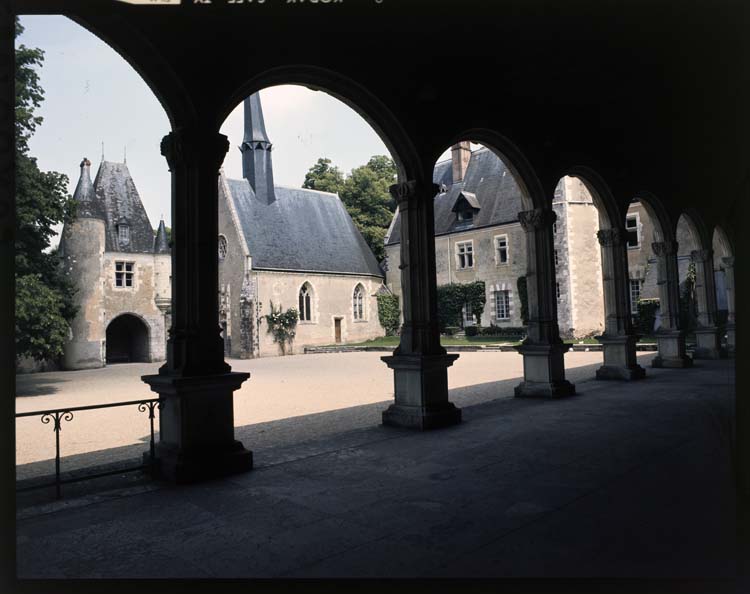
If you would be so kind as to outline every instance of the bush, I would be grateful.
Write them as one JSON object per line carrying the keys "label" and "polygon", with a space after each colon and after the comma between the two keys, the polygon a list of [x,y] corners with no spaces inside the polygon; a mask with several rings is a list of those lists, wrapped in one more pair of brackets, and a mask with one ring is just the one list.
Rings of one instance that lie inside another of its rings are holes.
{"label": "bush", "polygon": [[492,325],[488,327],[481,328],[480,333],[484,336],[495,336],[519,338],[525,337],[527,333],[526,327],[513,327],[511,326],[503,327]]}
{"label": "bush", "polygon": [[638,313],[635,319],[634,326],[638,333],[647,336],[653,334],[656,312],[659,307],[659,298],[654,298],[652,299],[640,299],[637,303]]}
{"label": "bush", "polygon": [[265,316],[268,327],[267,332],[273,334],[274,341],[278,344],[282,355],[287,355],[287,347],[291,350],[291,346],[296,333],[296,326],[299,318],[297,310],[293,308],[288,309],[286,312],[282,312],[281,307],[275,309],[273,303],[270,302],[271,313]]}
{"label": "bush", "polygon": [[455,334],[461,329],[457,326],[448,326],[444,328],[444,332],[445,334],[451,336]]}
{"label": "bush", "polygon": [[481,319],[486,301],[485,286],[484,281],[476,281],[471,283],[441,285],[437,287],[438,310],[439,324],[441,331],[445,331],[447,327],[455,326],[462,327],[462,309],[466,305],[470,307],[473,315],[477,321]]}
{"label": "bush", "polygon": [[468,337],[473,337],[478,335],[479,333],[479,328],[476,326],[467,326],[465,329],[465,335]]}
{"label": "bush", "polygon": [[379,320],[381,325],[385,330],[387,336],[394,336],[399,334],[400,320],[400,314],[399,299],[397,295],[387,293],[377,294],[378,314]]}

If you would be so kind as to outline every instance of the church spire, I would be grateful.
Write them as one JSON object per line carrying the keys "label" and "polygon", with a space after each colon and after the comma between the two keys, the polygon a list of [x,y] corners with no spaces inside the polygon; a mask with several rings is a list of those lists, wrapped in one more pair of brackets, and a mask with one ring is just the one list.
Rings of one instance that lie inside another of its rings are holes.
{"label": "church spire", "polygon": [[170,249],[165,225],[164,221],[162,216],[160,221],[155,239],[154,246],[154,252],[159,254],[170,253]]}
{"label": "church spire", "polygon": [[244,100],[244,138],[240,149],[242,153],[243,167],[243,176],[248,180],[254,191],[257,199],[266,204],[270,204],[275,200],[271,152],[272,146],[265,129],[263,114],[259,93],[255,93]]}

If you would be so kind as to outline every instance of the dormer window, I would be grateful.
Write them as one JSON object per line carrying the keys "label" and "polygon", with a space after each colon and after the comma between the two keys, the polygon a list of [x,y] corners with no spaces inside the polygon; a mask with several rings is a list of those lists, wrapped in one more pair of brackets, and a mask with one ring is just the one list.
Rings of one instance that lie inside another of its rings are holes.
{"label": "dormer window", "polygon": [[124,245],[128,244],[130,240],[129,225],[125,224],[120,224],[117,226],[118,232],[118,238],[120,245]]}
{"label": "dormer window", "polygon": [[480,207],[479,203],[474,193],[463,191],[465,192],[460,192],[453,206],[452,211],[456,213],[456,221],[460,223],[469,223],[473,222],[475,215],[479,213]]}

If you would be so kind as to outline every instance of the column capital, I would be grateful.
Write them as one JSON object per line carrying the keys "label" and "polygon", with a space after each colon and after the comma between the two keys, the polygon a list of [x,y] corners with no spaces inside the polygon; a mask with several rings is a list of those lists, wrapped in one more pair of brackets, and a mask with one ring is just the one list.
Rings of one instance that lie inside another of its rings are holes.
{"label": "column capital", "polygon": [[663,241],[661,242],[656,242],[652,243],[652,250],[656,256],[662,256],[673,255],[677,254],[678,249],[679,245],[677,241]]}
{"label": "column capital", "polygon": [[421,193],[428,193],[431,199],[439,192],[439,187],[433,183],[421,183],[414,180],[407,181],[398,183],[390,186],[389,191],[400,207],[408,205],[409,201],[417,198]]}
{"label": "column capital", "polygon": [[695,250],[691,251],[691,261],[696,263],[698,262],[702,262],[704,263],[713,258],[713,249],[704,249],[702,250]]}
{"label": "column capital", "polygon": [[624,244],[626,237],[625,229],[619,228],[610,228],[608,229],[600,229],[597,233],[597,237],[601,246],[608,247],[619,246]]}
{"label": "column capital", "polygon": [[556,213],[550,209],[537,208],[529,211],[523,211],[518,213],[519,221],[525,231],[539,230],[545,228],[551,228],[557,219]]}
{"label": "column capital", "polygon": [[209,165],[217,170],[223,162],[229,147],[229,141],[226,136],[210,129],[196,126],[185,126],[172,131],[163,138],[160,145],[161,153],[167,160],[171,171],[180,166],[188,166]]}
{"label": "column capital", "polygon": [[729,269],[734,268],[735,259],[734,255],[729,257],[723,257],[722,256],[721,261],[724,266],[724,267]]}

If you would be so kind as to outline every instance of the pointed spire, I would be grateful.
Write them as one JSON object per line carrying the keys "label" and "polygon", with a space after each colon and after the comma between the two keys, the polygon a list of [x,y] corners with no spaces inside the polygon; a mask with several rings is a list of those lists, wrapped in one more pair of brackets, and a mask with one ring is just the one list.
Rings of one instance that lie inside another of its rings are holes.
{"label": "pointed spire", "polygon": [[104,143],[102,140],[101,145],[101,162],[103,162],[105,158],[104,153]]}
{"label": "pointed spire", "polygon": [[254,191],[257,199],[266,204],[270,204],[275,200],[271,152],[272,146],[265,129],[263,113],[259,93],[255,93],[244,100],[244,137],[240,150],[243,156],[243,176],[248,180]]}
{"label": "pointed spire", "polygon": [[123,164],[127,164],[127,150],[125,145],[124,147],[124,151]]}
{"label": "pointed spire", "polygon": [[154,246],[154,253],[161,254],[170,253],[170,249],[165,224],[162,216],[160,221],[155,239]]}
{"label": "pointed spire", "polygon": [[90,170],[91,163],[85,156],[80,163],[80,176],[74,192],[73,197],[77,205],[76,210],[76,216],[81,217],[100,218],[104,218],[98,204],[95,193],[94,186],[91,179]]}

